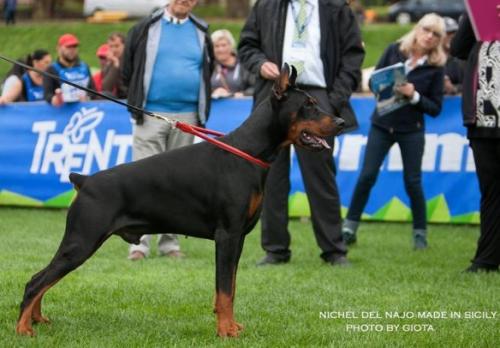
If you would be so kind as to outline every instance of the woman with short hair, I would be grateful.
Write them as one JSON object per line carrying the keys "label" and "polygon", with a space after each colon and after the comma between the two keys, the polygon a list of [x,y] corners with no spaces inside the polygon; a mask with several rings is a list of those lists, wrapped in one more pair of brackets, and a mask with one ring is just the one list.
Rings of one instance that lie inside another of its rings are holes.
{"label": "woman with short hair", "polygon": [[213,98],[230,97],[239,97],[253,94],[253,85],[254,79],[247,70],[242,67],[235,53],[235,41],[231,32],[225,29],[221,29],[214,32],[211,36],[214,48],[215,64],[215,68],[211,80]]}

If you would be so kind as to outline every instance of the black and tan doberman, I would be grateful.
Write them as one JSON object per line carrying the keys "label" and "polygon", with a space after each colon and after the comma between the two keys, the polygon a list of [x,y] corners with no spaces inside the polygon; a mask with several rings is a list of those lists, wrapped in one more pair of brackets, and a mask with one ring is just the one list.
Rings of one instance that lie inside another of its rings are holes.
{"label": "black and tan doberman", "polygon": [[[216,245],[216,286],[215,311],[217,318],[217,335],[222,336],[237,336],[243,327],[234,320],[233,312],[236,272],[245,237],[254,227],[259,217],[267,170],[208,143],[200,143],[126,164],[88,176],[71,174],[70,179],[78,190],[77,196],[68,211],[65,234],[58,250],[47,267],[33,276],[26,286],[16,330],[18,334],[34,335],[32,323],[49,322],[41,313],[42,297],[55,283],[82,264],[112,235],[120,236],[129,243],[138,243],[141,235],[151,233],[175,233],[214,240]],[[272,95],[257,107],[243,125],[220,140],[265,161],[271,161],[281,146],[292,144],[319,151],[328,146],[323,137],[338,133],[343,125],[342,119],[322,112],[312,97],[295,86],[296,70],[285,65],[274,85]]]}

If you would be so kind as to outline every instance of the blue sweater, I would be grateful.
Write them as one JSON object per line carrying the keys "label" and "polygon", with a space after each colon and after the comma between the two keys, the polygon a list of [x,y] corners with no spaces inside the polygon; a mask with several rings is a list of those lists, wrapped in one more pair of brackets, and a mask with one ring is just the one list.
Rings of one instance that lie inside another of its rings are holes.
{"label": "blue sweater", "polygon": [[146,104],[146,109],[152,111],[177,113],[197,111],[199,94],[202,62],[202,53],[195,26],[190,20],[180,24],[170,23],[162,17],[160,41],[149,88]]}

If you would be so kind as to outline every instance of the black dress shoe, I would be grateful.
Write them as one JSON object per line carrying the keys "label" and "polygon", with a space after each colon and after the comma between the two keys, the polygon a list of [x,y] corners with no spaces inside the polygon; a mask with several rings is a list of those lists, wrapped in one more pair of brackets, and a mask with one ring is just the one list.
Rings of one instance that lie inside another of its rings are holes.
{"label": "black dress shoe", "polygon": [[332,266],[347,267],[353,266],[352,265],[345,256],[337,256],[339,257],[332,258],[332,259],[328,261]]}
{"label": "black dress shoe", "polygon": [[266,256],[259,261],[258,261],[256,265],[259,266],[271,265],[284,264],[289,262],[290,261],[290,257],[279,257],[272,254],[266,254]]}
{"label": "black dress shoe", "polygon": [[498,266],[488,265],[480,265],[473,263],[465,270],[466,273],[470,273],[487,272],[485,273],[494,272],[499,272],[499,268]]}

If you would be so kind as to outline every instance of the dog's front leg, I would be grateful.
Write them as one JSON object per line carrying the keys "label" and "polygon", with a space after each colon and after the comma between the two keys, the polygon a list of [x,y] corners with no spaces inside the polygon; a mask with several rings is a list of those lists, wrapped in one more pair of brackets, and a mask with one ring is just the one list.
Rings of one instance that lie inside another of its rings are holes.
{"label": "dog's front leg", "polygon": [[243,236],[238,233],[230,233],[224,229],[218,229],[215,234],[216,250],[216,287],[215,310],[217,318],[217,334],[222,337],[237,337],[243,326],[234,320],[233,308],[237,267],[243,244]]}

